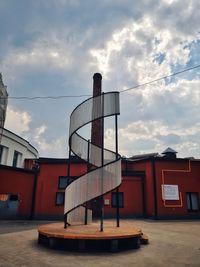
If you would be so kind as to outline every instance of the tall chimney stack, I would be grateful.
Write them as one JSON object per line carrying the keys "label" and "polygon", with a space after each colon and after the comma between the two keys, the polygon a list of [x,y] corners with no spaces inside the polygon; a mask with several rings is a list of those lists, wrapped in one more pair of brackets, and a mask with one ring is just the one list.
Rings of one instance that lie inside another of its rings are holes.
{"label": "tall chimney stack", "polygon": [[[99,119],[92,122],[91,139],[92,144],[96,145],[100,147],[102,147],[102,119]],[[102,91],[102,77],[100,73],[95,73],[93,77],[93,97],[101,95]]]}
{"label": "tall chimney stack", "polygon": [[[91,137],[91,143],[102,148],[102,130],[103,126],[102,119],[99,119],[92,122]],[[93,218],[100,218],[101,216],[102,198],[103,197],[99,197],[94,200],[90,201],[91,202],[87,205],[92,209],[92,214]],[[95,73],[93,77],[93,97],[98,96],[100,96],[102,92],[101,81],[102,81],[102,77],[100,73]],[[92,167],[93,166],[89,167],[92,168]]]}

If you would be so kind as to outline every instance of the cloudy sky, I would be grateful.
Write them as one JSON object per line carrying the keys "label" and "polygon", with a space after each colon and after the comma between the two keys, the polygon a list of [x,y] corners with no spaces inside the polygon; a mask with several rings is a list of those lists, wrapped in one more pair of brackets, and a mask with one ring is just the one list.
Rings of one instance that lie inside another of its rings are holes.
{"label": "cloudy sky", "polygon": [[[103,0],[99,1],[89,0],[82,1],[78,0],[0,0],[0,72],[2,72],[4,84],[8,87],[9,97],[29,96],[92,95],[92,77],[95,72],[101,72],[103,79],[103,92],[121,90],[156,79],[193,66],[200,64],[200,0],[139,0]],[[120,94],[121,108],[121,114],[119,118],[119,147],[121,155],[128,156],[142,153],[161,152],[168,147],[175,149],[180,157],[193,156],[200,159],[200,67],[185,73],[125,92]],[[84,101],[87,97],[75,98],[23,100],[9,98],[5,128],[22,136],[38,149],[40,156],[51,157],[66,157],[69,119],[70,113],[80,102]],[[108,148],[112,148],[113,132],[112,123],[108,122],[106,130],[106,143]]]}

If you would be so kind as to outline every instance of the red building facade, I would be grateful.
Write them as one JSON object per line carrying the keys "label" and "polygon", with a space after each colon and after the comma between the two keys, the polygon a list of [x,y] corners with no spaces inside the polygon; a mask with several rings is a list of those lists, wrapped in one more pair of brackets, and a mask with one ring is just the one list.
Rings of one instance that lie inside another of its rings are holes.
{"label": "red building facade", "polygon": [[[198,218],[200,218],[200,203],[199,199],[200,191],[200,160],[188,159],[171,158],[156,156],[146,156],[142,158],[126,159],[122,159],[122,183],[119,189],[120,195],[120,216],[129,218],[138,217],[157,219]],[[85,163],[72,156],[70,172],[71,176],[67,177],[68,169],[68,159],[39,158],[37,161],[26,160],[25,169],[15,168],[0,165],[0,201],[6,195],[17,196],[18,201],[17,218],[54,219],[62,219],[64,208],[64,192],[66,186],[79,176],[86,172],[87,168]],[[116,192],[114,191],[104,196],[104,209],[105,217],[112,217],[116,211]]]}

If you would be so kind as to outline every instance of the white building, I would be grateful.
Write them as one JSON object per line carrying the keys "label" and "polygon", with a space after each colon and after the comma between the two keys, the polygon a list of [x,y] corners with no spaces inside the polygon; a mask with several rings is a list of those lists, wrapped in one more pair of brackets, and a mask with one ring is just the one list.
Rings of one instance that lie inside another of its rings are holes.
{"label": "white building", "polygon": [[8,97],[7,88],[4,84],[2,79],[2,75],[0,72],[0,141],[1,143],[2,132],[4,125],[6,114],[7,105]]}
{"label": "white building", "polygon": [[30,159],[38,158],[38,151],[27,141],[21,137],[8,130],[4,128],[3,131],[0,148],[0,164],[10,166],[22,168],[24,167],[24,160],[27,159],[32,158]]}

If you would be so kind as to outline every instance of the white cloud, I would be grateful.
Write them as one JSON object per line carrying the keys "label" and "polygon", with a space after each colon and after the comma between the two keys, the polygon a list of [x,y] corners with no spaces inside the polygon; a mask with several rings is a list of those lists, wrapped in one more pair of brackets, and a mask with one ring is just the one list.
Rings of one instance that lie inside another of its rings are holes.
{"label": "white cloud", "polygon": [[[188,135],[184,134],[183,136],[186,137],[186,140],[183,138],[171,133],[170,128],[168,134],[164,135],[156,135],[156,131],[150,134],[142,132],[142,134],[137,133],[137,128],[130,130],[133,126],[131,127],[128,126],[126,129],[120,129],[119,134],[119,151],[122,155],[127,156],[131,156],[135,154],[139,154],[157,152],[161,153],[165,149],[169,146],[175,149],[179,153],[178,156],[181,157],[194,156],[198,158],[200,156],[199,151],[199,145],[198,140],[194,141],[189,141],[194,134]],[[112,133],[106,140],[105,144],[111,149],[114,149],[115,146],[109,145],[113,143],[114,133]],[[145,126],[150,129],[149,124]],[[162,126],[160,127],[168,129],[166,128],[168,127]],[[196,133],[200,136],[199,132]],[[175,140],[173,143],[173,138]]]}
{"label": "white cloud", "polygon": [[24,49],[15,49],[3,60],[2,65],[2,70],[7,70],[11,66],[13,67],[8,72],[15,73],[16,68],[20,69],[21,67],[25,72],[29,68],[43,68],[48,66],[49,69],[53,68],[54,69],[56,68],[61,70],[64,69],[66,70],[73,63],[73,59],[70,53],[70,47],[66,44],[57,38],[52,39],[48,39],[48,37],[37,40],[32,46]]}
{"label": "white cloud", "polygon": [[52,155],[49,157],[55,157],[53,156],[62,157],[66,157],[67,155],[66,151],[67,149],[65,142],[66,142],[65,138],[59,138],[55,139],[50,142],[48,142],[45,138],[45,134],[49,133],[48,132],[48,129],[46,125],[43,125],[35,129],[33,137],[34,142],[35,142],[37,147],[39,151],[40,156],[47,155]]}
{"label": "white cloud", "polygon": [[19,135],[23,135],[30,130],[30,124],[31,120],[32,120],[30,115],[28,112],[20,110],[16,110],[18,109],[11,107],[13,106],[8,106],[6,115],[5,128]]}
{"label": "white cloud", "polygon": [[[158,121],[138,121],[131,123],[124,128],[119,128],[119,144],[120,150],[123,155],[130,156],[134,154],[146,153],[151,152],[158,152],[160,153],[168,146],[172,147],[179,152],[179,156],[182,157],[190,156],[192,155],[198,157],[200,156],[200,147],[198,139],[200,138],[200,123],[197,123],[189,128],[185,129],[176,125],[172,127]],[[107,139],[107,143],[113,139],[114,135],[112,131],[107,131],[107,135],[110,135]],[[196,140],[192,137],[196,136]]]}
{"label": "white cloud", "polygon": [[[200,1],[192,0],[189,4],[187,0],[137,1],[101,1],[94,7],[91,0],[87,2],[62,0],[49,2],[42,0],[40,4],[34,2],[30,16],[24,18],[25,22],[24,27],[21,20],[14,22],[19,23],[13,32],[8,28],[5,32],[1,52],[1,70],[11,85],[11,95],[27,95],[27,93],[40,95],[63,94],[78,94],[82,89],[91,94],[92,89],[91,78],[94,72],[100,71],[103,75],[103,91],[126,89],[140,83],[144,83],[170,74],[174,71],[183,69],[193,64],[198,64],[199,44],[199,19]],[[127,155],[146,152],[160,152],[165,149],[168,144],[184,155],[192,153],[199,156],[199,115],[200,97],[199,88],[200,84],[197,68],[194,76],[189,72],[166,81],[161,81],[121,94],[120,139],[120,145],[121,153]],[[62,123],[58,123],[58,115],[62,120],[67,108],[75,106],[76,101],[70,99],[69,106],[55,101],[51,107],[47,107],[50,102],[31,103],[20,110],[10,106],[10,113],[7,124],[16,132],[29,136],[38,145],[42,155],[50,156],[55,155],[65,155],[65,133],[66,129],[62,128]],[[106,133],[106,143],[113,148],[113,132],[110,128]],[[49,73],[57,78],[58,82],[54,83],[54,77],[47,83]],[[63,76],[62,85],[59,87],[60,72]],[[39,76],[36,83],[31,77],[35,78]]]}
{"label": "white cloud", "polygon": [[149,86],[138,88],[131,93],[122,95],[123,105],[121,105],[121,116],[119,117],[120,123],[119,138],[121,153],[124,155],[130,155],[151,152],[162,152],[167,146],[171,146],[179,152],[178,157],[194,156],[199,159],[200,155],[200,122],[200,115],[199,111],[200,101],[200,81],[196,79],[191,80],[179,79],[167,85],[161,84],[156,84]]}
{"label": "white cloud", "polygon": [[31,127],[31,123],[32,119],[30,115],[30,114],[25,111],[18,110],[11,108],[13,107],[8,107],[7,111],[5,124],[5,128],[21,136],[27,140],[38,149],[40,157],[46,155],[44,156],[50,155],[50,157],[56,156],[59,157],[66,157],[67,155],[67,150],[66,139],[67,138],[63,137],[56,138],[50,141],[45,140],[45,135],[48,135],[48,127],[45,125],[41,125],[41,126],[37,128],[32,130]]}
{"label": "white cloud", "polygon": [[170,5],[171,4],[177,0],[162,0],[163,2]]}
{"label": "white cloud", "polygon": [[[90,52],[96,62],[97,67],[107,78],[110,76],[116,76],[117,80],[122,74],[125,81],[122,82],[129,84],[126,80],[127,77],[136,83],[144,83],[157,78],[171,74],[171,66],[179,64],[184,66],[190,59],[190,51],[188,44],[197,40],[199,35],[185,35],[184,33],[162,27],[160,27],[160,24],[155,22],[154,17],[150,15],[144,15],[139,21],[128,21],[126,25],[123,28],[115,30],[109,40],[104,45],[104,47],[96,49],[91,49]],[[155,59],[160,55],[164,57],[161,63]]]}

